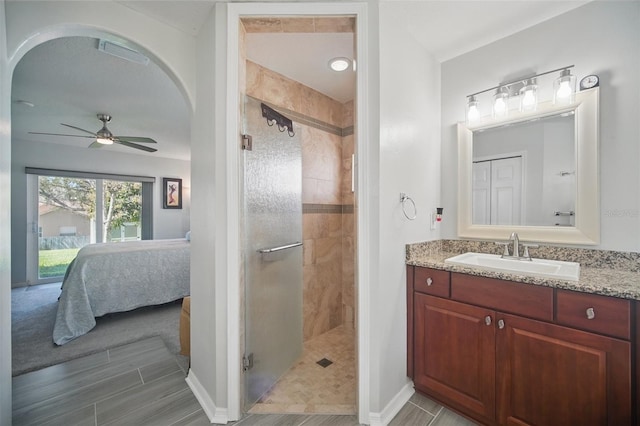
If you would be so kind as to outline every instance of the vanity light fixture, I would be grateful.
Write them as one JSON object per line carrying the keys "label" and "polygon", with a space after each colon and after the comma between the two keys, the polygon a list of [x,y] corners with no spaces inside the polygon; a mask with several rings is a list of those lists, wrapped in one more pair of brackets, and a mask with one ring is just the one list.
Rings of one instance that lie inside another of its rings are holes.
{"label": "vanity light fixture", "polygon": [[509,100],[509,95],[508,88],[502,86],[497,89],[494,98],[492,112],[494,118],[508,116],[509,106],[508,104]]}
{"label": "vanity light fixture", "polygon": [[520,96],[520,111],[535,111],[537,108],[538,99],[537,94],[537,86],[535,78],[531,78],[523,81],[523,87],[519,90]]}
{"label": "vanity light fixture", "polygon": [[554,104],[567,104],[573,102],[576,89],[576,83],[575,76],[571,75],[570,69],[562,69],[560,76],[554,82]]}
{"label": "vanity light fixture", "polygon": [[480,115],[478,95],[491,91],[496,91],[493,97],[492,110],[492,115],[493,119],[506,117],[509,113],[509,102],[510,98],[519,97],[519,110],[525,112],[536,111],[538,104],[538,85],[537,78],[541,76],[553,73],[560,72],[560,76],[554,81],[554,95],[553,99],[554,103],[573,103],[575,92],[575,79],[570,70],[575,65],[569,65],[564,67],[541,73],[532,76],[503,83],[497,86],[467,95],[466,118],[467,125],[476,122],[480,119]]}
{"label": "vanity light fixture", "polygon": [[466,117],[467,123],[472,123],[478,120],[480,116],[479,109],[478,110],[479,103],[476,99],[474,95],[470,95],[466,111]]}
{"label": "vanity light fixture", "polygon": [[348,58],[342,57],[338,57],[331,59],[329,62],[329,66],[333,71],[340,72],[344,71],[349,68],[350,64],[350,60]]}

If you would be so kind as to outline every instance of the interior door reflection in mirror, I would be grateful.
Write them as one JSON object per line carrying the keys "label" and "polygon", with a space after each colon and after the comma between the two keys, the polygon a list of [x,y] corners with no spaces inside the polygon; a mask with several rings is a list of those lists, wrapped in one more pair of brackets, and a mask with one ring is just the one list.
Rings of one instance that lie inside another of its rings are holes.
{"label": "interior door reflection in mirror", "polygon": [[575,226],[576,186],[576,155],[574,114],[570,112],[473,132],[472,203],[472,224],[479,225],[569,226]]}

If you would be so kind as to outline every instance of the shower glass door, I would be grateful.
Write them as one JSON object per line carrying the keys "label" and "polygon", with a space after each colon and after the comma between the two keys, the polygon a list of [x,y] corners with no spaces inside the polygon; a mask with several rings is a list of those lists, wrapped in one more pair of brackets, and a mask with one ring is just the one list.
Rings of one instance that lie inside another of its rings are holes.
{"label": "shower glass door", "polygon": [[[287,132],[280,132],[277,125],[269,126],[262,116],[260,102],[252,98],[245,97],[245,132],[252,136],[252,150],[244,151],[244,231],[246,331],[245,354],[252,362],[252,367],[245,371],[246,407],[250,407],[262,397],[302,354],[302,246],[296,244],[302,242],[301,153],[301,144],[299,136],[290,137]],[[259,253],[269,249],[274,250],[268,253]]]}

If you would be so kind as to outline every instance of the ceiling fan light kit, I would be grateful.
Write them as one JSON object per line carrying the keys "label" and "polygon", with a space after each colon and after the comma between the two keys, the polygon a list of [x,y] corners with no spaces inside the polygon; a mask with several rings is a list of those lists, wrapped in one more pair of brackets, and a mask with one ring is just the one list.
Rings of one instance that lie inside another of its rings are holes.
{"label": "ceiling fan light kit", "polygon": [[154,140],[147,137],[121,136],[114,136],[111,131],[107,128],[107,123],[110,122],[112,117],[108,114],[100,113],[96,116],[103,124],[102,128],[96,133],[78,127],[63,123],[59,123],[62,125],[88,134],[93,136],[60,134],[52,133],[28,132],[31,134],[38,134],[56,136],[78,137],[89,138],[95,138],[95,142],[88,146],[91,148],[98,148],[104,145],[118,144],[132,148],[149,152],[155,152],[158,150],[144,145],[139,145],[139,143],[158,143]]}
{"label": "ceiling fan light kit", "polygon": [[111,116],[107,114],[98,114],[97,116],[99,120],[103,121],[103,125],[102,129],[97,132],[96,142],[105,145],[109,145],[113,144],[113,134],[107,129],[106,124],[111,121]]}
{"label": "ceiling fan light kit", "polygon": [[96,139],[96,143],[97,142],[104,145],[109,145],[113,144],[113,140],[111,139],[98,136]]}

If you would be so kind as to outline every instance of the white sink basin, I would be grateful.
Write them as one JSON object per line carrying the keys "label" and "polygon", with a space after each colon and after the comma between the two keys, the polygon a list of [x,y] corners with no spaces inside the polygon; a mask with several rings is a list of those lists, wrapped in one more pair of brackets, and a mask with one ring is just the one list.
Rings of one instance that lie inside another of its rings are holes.
{"label": "white sink basin", "polygon": [[540,259],[522,260],[503,258],[499,255],[469,252],[446,259],[444,263],[449,264],[501,272],[510,272],[516,274],[552,278],[564,280],[579,281],[580,263]]}

